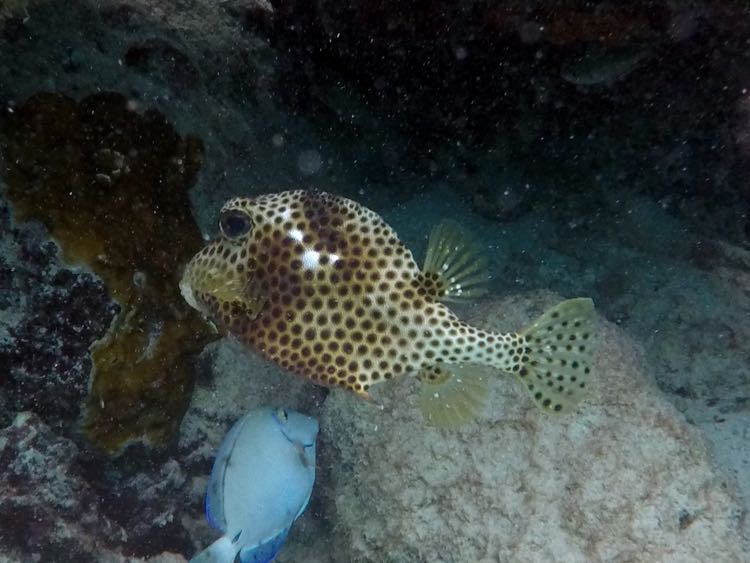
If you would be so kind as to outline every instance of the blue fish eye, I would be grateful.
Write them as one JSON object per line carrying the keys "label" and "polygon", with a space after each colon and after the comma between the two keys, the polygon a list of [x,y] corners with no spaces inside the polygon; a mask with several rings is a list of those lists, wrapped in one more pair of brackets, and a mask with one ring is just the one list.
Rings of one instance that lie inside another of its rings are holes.
{"label": "blue fish eye", "polygon": [[246,213],[237,209],[230,209],[222,212],[219,219],[219,227],[223,236],[230,240],[234,240],[247,234],[252,229],[252,222]]}

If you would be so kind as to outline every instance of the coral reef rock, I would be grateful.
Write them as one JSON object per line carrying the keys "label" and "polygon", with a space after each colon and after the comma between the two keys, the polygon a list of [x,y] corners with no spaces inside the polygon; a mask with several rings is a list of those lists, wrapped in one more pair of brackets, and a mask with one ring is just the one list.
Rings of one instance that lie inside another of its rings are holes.
{"label": "coral reef rock", "polygon": [[[44,561],[111,562],[138,562],[142,559],[126,557],[115,548],[129,537],[127,531],[105,516],[100,496],[87,482],[82,469],[77,463],[78,449],[72,441],[57,437],[35,414],[24,412],[17,415],[11,425],[0,431],[0,560],[12,562]],[[185,561],[181,556],[166,553],[150,559],[152,563],[163,563]]]}
{"label": "coral reef rock", "polygon": [[[443,431],[427,427],[415,405],[414,380],[397,381],[378,390],[383,410],[335,391],[325,403],[321,423],[325,463],[330,469],[324,493],[335,505],[334,530],[341,561],[433,561],[438,560],[493,561],[743,561],[743,512],[735,498],[735,484],[715,465],[699,434],[658,391],[641,360],[642,353],[614,324],[600,322],[599,358],[591,396],[571,416],[557,417],[540,414],[514,379],[498,375],[487,411],[477,422],[457,430]],[[513,298],[487,303],[479,320],[491,329],[517,330],[558,299],[542,293],[532,300]]]}
{"label": "coral reef rock", "polygon": [[31,221],[17,226],[13,225],[7,202],[0,196],[0,367],[3,371],[0,384],[0,428],[10,424],[16,411],[34,410],[56,433],[65,428],[67,435],[73,432],[87,394],[91,367],[89,345],[105,333],[116,311],[116,305],[109,297],[101,281],[89,273],[65,266],[57,246],[49,240],[45,229],[37,222]]}

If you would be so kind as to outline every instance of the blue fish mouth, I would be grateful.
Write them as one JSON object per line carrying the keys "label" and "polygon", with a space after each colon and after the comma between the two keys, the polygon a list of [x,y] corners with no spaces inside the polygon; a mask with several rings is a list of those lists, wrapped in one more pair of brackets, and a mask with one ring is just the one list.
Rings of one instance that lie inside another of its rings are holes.
{"label": "blue fish mouth", "polygon": [[315,442],[307,443],[302,443],[298,442],[293,439],[288,435],[284,424],[278,417],[276,411],[271,412],[274,422],[276,423],[284,437],[293,445],[300,444],[304,448],[309,448],[314,446]]}

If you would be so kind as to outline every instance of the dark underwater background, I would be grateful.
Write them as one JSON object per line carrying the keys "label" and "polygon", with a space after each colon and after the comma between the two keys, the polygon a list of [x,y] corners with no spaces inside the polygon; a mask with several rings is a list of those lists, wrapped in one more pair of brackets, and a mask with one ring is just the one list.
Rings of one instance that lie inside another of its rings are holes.
{"label": "dark underwater background", "polygon": [[[745,2],[401,0],[0,0],[0,561],[185,561],[217,537],[203,520],[203,496],[215,449],[231,424],[254,406],[284,404],[320,419],[317,483],[310,506],[293,530],[277,561],[748,561],[750,466],[750,9]],[[461,316],[487,328],[515,331],[562,297],[591,296],[602,320],[598,375],[591,399],[563,419],[541,414],[509,377],[498,377],[490,406],[478,421],[454,432],[426,427],[414,403],[412,381],[382,387],[382,410],[338,391],[329,392],[289,376],[209,328],[182,300],[177,286],[183,265],[216,230],[217,213],[225,199],[299,188],[344,194],[384,216],[421,262],[431,227],[448,216],[472,232],[489,259],[492,291],[479,302],[456,309]]]}

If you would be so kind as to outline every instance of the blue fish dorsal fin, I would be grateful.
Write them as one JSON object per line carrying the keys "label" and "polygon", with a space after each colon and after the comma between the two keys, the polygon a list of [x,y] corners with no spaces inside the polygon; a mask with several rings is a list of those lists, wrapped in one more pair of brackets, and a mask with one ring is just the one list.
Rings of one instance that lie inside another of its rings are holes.
{"label": "blue fish dorsal fin", "polygon": [[226,527],[223,515],[223,509],[221,505],[221,492],[217,490],[213,490],[210,482],[206,492],[205,503],[205,512],[206,518],[210,526],[216,530],[224,532]]}
{"label": "blue fish dorsal fin", "polygon": [[242,549],[239,554],[240,563],[269,563],[274,559],[285,542],[289,532],[289,528],[283,530],[275,536],[255,546],[249,546]]}

